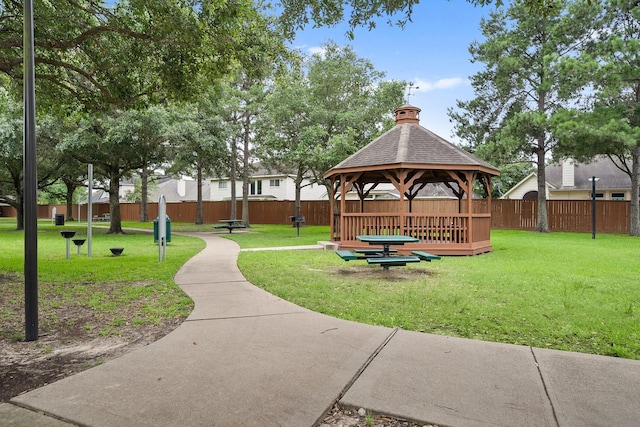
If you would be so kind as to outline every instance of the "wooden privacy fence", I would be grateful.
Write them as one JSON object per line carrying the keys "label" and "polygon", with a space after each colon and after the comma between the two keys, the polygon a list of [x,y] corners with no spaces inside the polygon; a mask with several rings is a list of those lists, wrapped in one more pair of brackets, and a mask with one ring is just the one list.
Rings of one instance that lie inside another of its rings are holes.
{"label": "wooden privacy fence", "polygon": [[[592,202],[588,200],[551,200],[547,202],[549,227],[551,231],[590,232],[592,225]],[[523,200],[491,200],[491,229],[511,229],[534,230],[537,224],[537,201]],[[596,205],[596,231],[606,233],[629,233],[630,201],[607,201],[597,200]],[[252,224],[291,224],[291,218],[295,213],[295,205],[293,201],[249,201],[249,219]],[[301,201],[301,212],[307,225],[329,225],[332,217],[329,201]],[[458,200],[440,199],[438,200],[414,200],[410,206],[413,213],[458,214]],[[167,214],[173,222],[195,222],[197,205],[195,202],[167,203]],[[203,202],[203,219],[205,223],[216,223],[222,219],[229,219],[232,205],[229,201],[212,202]],[[363,207],[359,201],[347,201],[347,212],[358,213],[363,208],[366,213],[389,212],[388,203],[398,203],[385,200],[364,201]],[[140,216],[140,205],[136,203],[121,203],[120,207],[122,220],[137,221]],[[38,210],[39,219],[51,218],[55,206],[57,214],[64,214],[66,219],[66,205],[39,205]],[[98,216],[109,212],[109,204],[93,204],[93,214]],[[158,215],[157,203],[149,203],[148,208],[149,219],[153,221]],[[3,205],[2,216],[15,218],[15,209]],[[487,200],[475,200],[473,210],[479,212],[486,206]],[[81,205],[80,220],[86,220],[87,205]],[[237,202],[236,209],[238,219],[242,218],[242,202]],[[73,205],[73,218],[78,220],[78,205]]]}
{"label": "wooden privacy fence", "polygon": [[[586,200],[547,200],[548,223],[550,231],[588,232],[592,231],[592,201]],[[492,229],[512,229],[533,230],[537,225],[537,217],[538,209],[536,200],[493,200],[492,205]],[[597,200],[596,205],[596,232],[611,233],[630,233],[630,201],[605,201]]]}

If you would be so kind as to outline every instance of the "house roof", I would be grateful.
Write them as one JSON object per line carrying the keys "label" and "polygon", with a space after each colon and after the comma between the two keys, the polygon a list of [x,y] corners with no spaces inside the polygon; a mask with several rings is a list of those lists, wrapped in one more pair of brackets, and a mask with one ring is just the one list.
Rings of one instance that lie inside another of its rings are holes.
{"label": "house roof", "polygon": [[[260,162],[255,162],[250,165],[250,178],[285,178],[289,176],[295,176],[295,172],[291,171],[280,171],[273,169],[267,168]],[[230,177],[226,176],[218,176],[208,179],[213,182],[222,181],[228,181]]]}
{"label": "house roof", "polygon": [[[184,180],[169,179],[160,181],[157,187],[157,190],[150,194],[149,200],[157,201],[161,193],[165,196],[166,202],[193,201],[197,201],[197,181],[193,180]],[[203,180],[202,191],[202,196],[203,200],[210,200],[210,185],[205,185]],[[179,182],[184,183],[184,189],[185,195],[182,197],[178,191],[178,186]]]}
{"label": "house roof", "polygon": [[[422,169],[479,170],[499,176],[499,171],[493,166],[419,125],[417,120],[397,119],[394,127],[331,169],[324,177],[330,176],[341,171],[354,170],[365,168],[374,169],[388,169],[400,167],[418,167]],[[396,113],[408,110],[418,113],[421,109],[411,106],[404,106],[396,109]]]}
{"label": "house roof", "polygon": [[618,168],[608,156],[599,156],[591,162],[585,163],[575,163],[574,172],[574,187],[562,187],[562,163],[560,162],[549,165],[545,168],[547,184],[548,183],[557,189],[591,190],[593,184],[588,180],[594,176],[598,178],[597,185],[598,189],[626,189],[630,188],[631,184],[629,176]]}
{"label": "house roof", "polygon": [[[618,168],[607,156],[598,156],[593,161],[585,163],[574,163],[574,186],[568,187],[563,187],[563,162],[557,162],[546,166],[545,170],[547,187],[551,190],[574,191],[590,191],[592,188],[592,184],[589,180],[594,176],[598,178],[597,185],[597,189],[602,190],[625,190],[630,188],[631,184],[629,176]],[[534,171],[506,192],[501,198],[507,198],[520,187],[537,175]],[[628,168],[632,165],[628,162]]]}
{"label": "house roof", "polygon": [[[448,187],[442,183],[429,183],[417,193],[416,197],[417,199],[424,198],[448,198],[457,199],[452,189]],[[399,192],[395,189],[391,190],[391,192],[397,198],[399,198]],[[475,198],[480,198],[475,192],[473,196]]]}

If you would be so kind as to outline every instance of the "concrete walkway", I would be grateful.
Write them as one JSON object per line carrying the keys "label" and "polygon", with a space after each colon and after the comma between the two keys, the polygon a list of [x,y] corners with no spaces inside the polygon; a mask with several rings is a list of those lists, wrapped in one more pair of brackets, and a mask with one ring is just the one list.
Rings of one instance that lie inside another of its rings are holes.
{"label": "concrete walkway", "polygon": [[200,236],[208,242],[206,248],[183,266],[175,280],[196,303],[192,314],[175,331],[155,343],[114,360],[12,399],[10,403],[0,405],[0,426],[284,426],[315,426],[335,402],[430,423],[452,426],[640,426],[640,361],[612,358],[416,333],[343,321],[301,308],[250,285],[235,266],[239,248],[235,243],[211,234]]}

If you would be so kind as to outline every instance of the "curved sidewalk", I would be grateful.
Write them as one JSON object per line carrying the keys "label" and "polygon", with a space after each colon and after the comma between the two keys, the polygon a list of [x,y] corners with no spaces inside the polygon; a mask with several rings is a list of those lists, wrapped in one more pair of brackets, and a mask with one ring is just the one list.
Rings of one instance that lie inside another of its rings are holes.
{"label": "curved sidewalk", "polygon": [[409,332],[354,323],[315,313],[285,301],[249,284],[235,266],[239,249],[235,243],[211,234],[199,236],[206,240],[207,247],[183,266],[175,280],[196,303],[192,314],[175,331],[155,343],[114,360],[12,399],[9,404],[0,405],[0,425],[25,426],[315,426],[335,402],[430,423],[454,426],[635,426],[640,421],[640,361],[603,357]]}

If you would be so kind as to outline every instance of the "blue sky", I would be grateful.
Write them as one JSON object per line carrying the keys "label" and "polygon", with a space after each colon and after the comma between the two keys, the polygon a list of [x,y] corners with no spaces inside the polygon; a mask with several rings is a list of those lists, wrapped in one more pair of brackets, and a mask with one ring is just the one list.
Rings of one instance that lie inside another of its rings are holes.
{"label": "blue sky", "polygon": [[463,0],[425,0],[414,7],[413,22],[408,22],[404,29],[388,26],[383,19],[374,30],[356,29],[354,40],[349,40],[345,34],[348,29],[346,25],[318,29],[308,28],[298,33],[293,45],[306,53],[311,53],[329,39],[340,45],[350,45],[360,57],[370,60],[377,70],[386,72],[386,78],[413,82],[419,89],[412,89],[409,103],[421,108],[420,124],[444,138],[453,142],[459,141],[451,135],[453,127],[448,118],[447,109],[455,106],[456,100],[469,100],[475,96],[467,78],[482,69],[482,64],[471,64],[468,48],[473,41],[483,41],[478,27],[482,16],[487,17],[493,6],[477,7]]}

